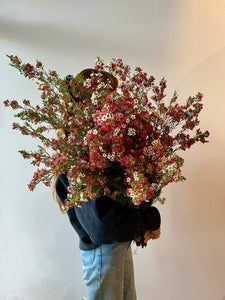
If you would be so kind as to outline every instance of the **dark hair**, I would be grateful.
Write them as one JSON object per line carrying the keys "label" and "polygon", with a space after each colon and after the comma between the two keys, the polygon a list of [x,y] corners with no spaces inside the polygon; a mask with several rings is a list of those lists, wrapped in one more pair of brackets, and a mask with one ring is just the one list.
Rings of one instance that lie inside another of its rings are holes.
{"label": "dark hair", "polygon": [[[105,82],[109,81],[110,85],[110,89],[109,87],[108,92],[110,94],[115,92],[117,90],[118,84],[118,79],[111,74],[103,70],[98,70],[90,68],[86,69],[85,69],[78,74],[81,78],[85,80],[89,78],[91,78],[91,74],[96,73],[101,73],[102,75],[102,77]],[[70,94],[75,100],[77,102],[79,102],[81,100],[77,97],[78,98],[74,97],[70,84],[70,82],[73,77],[72,75],[67,75],[65,80],[68,86],[68,90]]]}
{"label": "dark hair", "polygon": [[76,102],[79,102],[80,100],[80,98],[76,97],[75,98],[71,88],[70,81],[72,79],[72,75],[67,75],[66,78],[66,80],[65,80],[68,87],[69,94],[71,95]]}

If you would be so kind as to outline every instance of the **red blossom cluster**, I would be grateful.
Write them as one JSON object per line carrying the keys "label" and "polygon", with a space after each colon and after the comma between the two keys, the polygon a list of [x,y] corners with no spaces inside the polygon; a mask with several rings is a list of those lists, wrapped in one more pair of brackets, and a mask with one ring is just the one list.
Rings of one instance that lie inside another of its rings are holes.
{"label": "red blossom cluster", "polygon": [[[208,131],[202,132],[199,128],[191,134],[199,123],[198,116],[203,106],[201,92],[193,97],[189,97],[184,105],[179,105],[176,91],[170,101],[165,100],[166,81],[164,77],[156,86],[154,76],[149,76],[138,67],[132,73],[130,67],[124,64],[121,59],[113,59],[107,66],[98,58],[95,64],[95,69],[107,71],[119,79],[119,84],[117,92],[109,95],[107,91],[107,82],[103,82],[100,73],[96,72],[91,75],[90,79],[84,80],[78,76],[73,77],[69,80],[61,79],[55,71],[44,72],[42,62],[37,62],[35,67],[28,64],[23,64],[17,56],[9,56],[12,66],[16,67],[24,76],[30,79],[36,78],[41,92],[42,106],[33,107],[28,100],[24,100],[22,106],[16,101],[4,101],[5,105],[21,111],[15,116],[24,121],[24,125],[13,123],[13,129],[19,129],[22,134],[30,135],[39,139],[43,146],[39,146],[37,152],[20,151],[24,158],[32,159],[32,164],[36,166],[45,165],[42,169],[35,172],[34,177],[28,187],[32,190],[41,180],[48,186],[54,174],[66,172],[70,180],[69,195],[66,204],[67,208],[102,194],[108,195],[123,205],[142,207],[146,205],[151,205],[153,201],[165,201],[160,197],[161,189],[170,183],[186,180],[181,173],[181,168],[184,162],[182,158],[175,153],[179,150],[185,150],[198,141],[204,143],[209,135]],[[66,133],[58,138],[48,136],[48,130],[56,130],[60,128]]]}

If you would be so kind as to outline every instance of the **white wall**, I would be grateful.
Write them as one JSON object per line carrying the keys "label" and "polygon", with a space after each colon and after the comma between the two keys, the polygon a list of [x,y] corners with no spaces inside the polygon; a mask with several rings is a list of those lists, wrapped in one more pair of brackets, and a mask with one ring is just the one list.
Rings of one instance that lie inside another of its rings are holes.
{"label": "white wall", "polygon": [[[70,73],[76,73],[86,67],[92,67],[97,55],[108,61],[113,57],[123,57],[130,66],[140,66],[159,80],[164,75],[168,81],[167,94],[169,98],[175,89],[179,92],[181,102],[198,91],[204,92],[204,108],[200,115],[201,128],[211,132],[210,143],[205,145],[196,145],[188,152],[180,153],[185,159],[184,174],[188,179],[185,183],[173,184],[164,191],[168,202],[163,206],[158,205],[162,216],[162,238],[151,242],[146,249],[138,249],[134,256],[137,291],[139,300],[191,300],[222,300],[225,295],[225,261],[224,256],[225,242],[224,238],[225,228],[225,158],[224,112],[225,76],[225,21],[224,17],[225,1],[187,0],[183,1],[173,0],[144,1],[124,0],[111,2],[102,0],[90,1],[27,0],[19,1],[13,0],[0,3],[0,99],[20,99],[27,98],[38,104],[40,100],[35,84],[23,78],[13,69],[8,66],[8,61],[5,55],[13,53],[33,64],[37,58],[44,63],[47,69],[55,69],[63,76]],[[1,174],[0,229],[0,300],[65,300],[80,299],[85,290],[82,280],[82,276],[77,237],[65,216],[61,215],[51,196],[51,190],[40,185],[33,193],[26,189],[34,170],[32,166],[21,158],[17,150],[35,146],[35,141],[11,130],[14,113],[0,105]]]}

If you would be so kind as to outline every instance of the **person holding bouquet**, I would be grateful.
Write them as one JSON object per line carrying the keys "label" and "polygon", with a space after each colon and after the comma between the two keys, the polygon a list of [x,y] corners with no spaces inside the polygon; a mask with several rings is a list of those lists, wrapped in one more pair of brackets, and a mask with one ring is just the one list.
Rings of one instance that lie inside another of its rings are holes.
{"label": "person holding bouquet", "polygon": [[[86,202],[82,203],[81,207],[75,206],[71,207],[66,211],[70,222],[80,238],[80,244],[83,276],[84,282],[87,288],[87,300],[136,300],[136,294],[134,276],[133,261],[131,249],[131,242],[142,235],[145,246],[150,239],[156,239],[160,237],[160,215],[158,209],[152,206],[146,210],[136,210],[121,205],[106,195],[99,195],[94,199],[90,199]],[[58,203],[60,207],[65,204],[68,194],[69,181],[65,173],[58,175],[55,184],[55,189]],[[108,93],[114,93],[117,88],[118,82],[116,78],[103,70],[101,75],[110,81],[111,87]],[[79,74],[83,79],[87,79],[92,69],[86,69]],[[116,176],[116,171],[111,168],[108,175],[112,178]],[[59,135],[70,134],[61,129]],[[68,75],[66,79],[71,79]],[[80,100],[76,99],[77,103]]]}
{"label": "person holding bouquet", "polygon": [[[94,69],[85,69],[75,77],[69,75],[65,78],[60,78],[56,71],[45,71],[43,64],[38,60],[35,66],[24,62],[16,56],[9,54],[10,64],[27,78],[35,80],[41,93],[42,105],[33,106],[29,100],[24,99],[21,104],[16,100],[4,100],[5,106],[20,111],[14,116],[22,120],[23,124],[13,122],[13,129],[19,130],[23,134],[38,138],[41,142],[35,151],[19,150],[24,159],[32,159],[31,164],[37,167],[32,179],[28,186],[31,191],[42,181],[47,187],[51,185],[54,177],[54,191],[61,211],[66,211],[70,222],[80,238],[80,242],[83,276],[87,291],[88,300],[135,300],[136,296],[131,246],[131,242],[135,241],[138,246],[146,246],[148,240],[160,238],[160,212],[152,204],[158,202],[162,204],[166,201],[160,194],[169,183],[186,181],[181,171],[184,161],[182,157],[176,154],[180,150],[184,151],[190,148],[197,142],[206,143],[209,135],[208,131],[203,132],[199,127],[199,114],[203,107],[202,99],[203,95],[199,92],[194,96],[189,96],[183,105],[178,103],[176,90],[168,102],[165,92],[168,83],[164,77],[156,85],[154,76],[148,76],[139,66],[132,72],[130,66],[125,64],[122,59],[114,59],[107,65],[98,57]],[[48,134],[51,130],[59,132],[57,137]]]}

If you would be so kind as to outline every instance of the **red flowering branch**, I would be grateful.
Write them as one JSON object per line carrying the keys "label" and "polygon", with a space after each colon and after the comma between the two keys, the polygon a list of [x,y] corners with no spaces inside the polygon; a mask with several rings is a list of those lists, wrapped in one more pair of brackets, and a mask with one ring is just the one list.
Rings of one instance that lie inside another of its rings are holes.
{"label": "red flowering branch", "polygon": [[[111,82],[104,82],[101,72],[93,72],[88,79],[84,80],[78,75],[69,79],[61,79],[55,71],[46,72],[41,62],[37,62],[35,66],[25,64],[16,56],[10,55],[10,61],[12,66],[18,69],[21,74],[30,79],[35,79],[41,92],[42,105],[33,107],[28,99],[19,104],[16,100],[10,101],[4,101],[5,105],[19,111],[15,116],[23,121],[23,125],[13,122],[13,129],[18,129],[22,133],[39,139],[41,143],[37,151],[19,151],[25,159],[31,159],[32,165],[43,168],[37,170],[29,186],[32,191],[40,181],[49,186],[52,176],[56,173],[67,172],[70,182],[68,193],[67,207],[78,205],[89,198],[94,198],[98,195],[107,195],[124,205],[143,209],[154,201],[165,202],[160,196],[161,191],[167,184],[185,180],[181,172],[181,168],[184,162],[182,158],[175,153],[179,150],[185,150],[198,142],[206,143],[209,131],[202,132],[199,127],[199,114],[203,106],[201,92],[193,97],[189,97],[184,105],[179,105],[176,91],[171,99],[167,101],[165,91],[167,83],[164,77],[156,86],[154,76],[149,76],[138,67],[132,72],[129,66],[124,64],[121,59],[114,59],[107,65],[98,58],[95,64],[95,70],[103,70],[108,72],[119,79],[119,85],[116,93],[109,95],[108,90]],[[49,131],[61,128],[65,134],[54,138],[49,135]]]}

